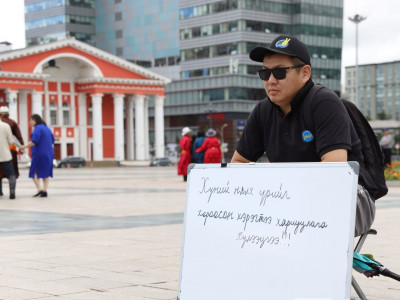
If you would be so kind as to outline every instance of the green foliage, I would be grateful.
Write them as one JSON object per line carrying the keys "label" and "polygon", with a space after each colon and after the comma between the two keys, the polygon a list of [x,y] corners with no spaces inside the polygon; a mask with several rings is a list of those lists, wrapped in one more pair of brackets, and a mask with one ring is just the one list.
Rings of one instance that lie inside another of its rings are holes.
{"label": "green foliage", "polygon": [[387,166],[384,172],[386,181],[387,180],[400,180],[400,162],[398,161],[392,161],[392,164]]}
{"label": "green foliage", "polygon": [[386,111],[382,111],[378,113],[378,120],[384,120],[388,119],[388,117],[386,113],[384,112]]}

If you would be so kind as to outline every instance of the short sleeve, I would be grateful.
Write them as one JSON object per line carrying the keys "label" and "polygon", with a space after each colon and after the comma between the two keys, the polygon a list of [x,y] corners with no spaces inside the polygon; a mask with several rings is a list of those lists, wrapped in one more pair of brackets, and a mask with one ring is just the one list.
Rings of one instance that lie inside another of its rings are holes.
{"label": "short sleeve", "polygon": [[[242,156],[247,159],[254,162],[258,160],[258,158],[262,156],[264,152],[263,131],[263,123],[261,120],[260,116],[263,115],[263,106],[269,104],[265,102],[269,100],[261,100],[256,106],[253,110],[248,119],[245,126],[243,133],[239,139],[236,151]],[[268,116],[264,116],[264,118]]]}
{"label": "short sleeve", "polygon": [[339,149],[344,149],[351,150],[351,121],[342,101],[331,91],[321,93],[319,101],[313,101],[312,113],[315,125],[316,145],[316,149],[319,156],[321,157],[328,152]]}
{"label": "short sleeve", "polygon": [[41,136],[41,130],[40,126],[35,126],[33,131],[31,135],[31,141],[36,144],[38,144],[40,140]]}

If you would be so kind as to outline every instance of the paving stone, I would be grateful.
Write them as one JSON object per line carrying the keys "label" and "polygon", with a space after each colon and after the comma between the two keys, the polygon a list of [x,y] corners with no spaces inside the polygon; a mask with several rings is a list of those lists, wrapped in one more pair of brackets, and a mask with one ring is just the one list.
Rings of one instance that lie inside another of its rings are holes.
{"label": "paving stone", "polygon": [[[50,182],[48,198],[32,198],[35,192],[34,183],[27,177],[28,169],[22,169],[17,184],[17,199],[9,202],[7,181],[3,182],[7,197],[0,198],[0,299],[49,299],[176,300],[179,281],[183,228],[183,216],[186,198],[186,185],[176,173],[176,168],[117,167],[109,168],[56,169]],[[378,231],[378,235],[368,237],[361,252],[374,254],[375,258],[394,272],[400,272],[399,248],[400,208],[400,187],[390,186],[389,195],[377,201],[377,213],[373,227]],[[369,299],[382,300],[400,300],[400,289],[397,281],[383,277],[369,279],[358,273],[353,274]],[[352,289],[351,294],[354,299],[358,297]]]}

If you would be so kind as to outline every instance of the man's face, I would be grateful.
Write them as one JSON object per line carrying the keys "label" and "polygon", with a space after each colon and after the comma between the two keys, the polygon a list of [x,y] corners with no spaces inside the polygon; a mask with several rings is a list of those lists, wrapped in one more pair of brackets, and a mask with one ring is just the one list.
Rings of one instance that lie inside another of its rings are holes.
{"label": "man's face", "polygon": [[[281,107],[281,108],[285,114],[290,111],[290,103],[299,90],[303,87],[310,77],[311,68],[308,75],[304,72],[303,68],[310,68],[308,65],[298,69],[292,69],[286,70],[286,78],[279,80],[274,77],[272,72],[268,80],[264,81],[263,82],[265,90],[268,96],[272,102]],[[290,67],[294,65],[288,56],[279,54],[273,54],[265,57],[263,62],[264,68],[272,69],[277,68]]]}

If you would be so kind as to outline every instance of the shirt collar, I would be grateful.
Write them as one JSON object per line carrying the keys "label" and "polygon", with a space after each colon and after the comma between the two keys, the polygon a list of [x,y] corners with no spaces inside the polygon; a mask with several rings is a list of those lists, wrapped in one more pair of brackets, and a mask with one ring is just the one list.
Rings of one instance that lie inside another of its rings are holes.
{"label": "shirt collar", "polygon": [[291,102],[291,112],[296,111],[301,103],[302,103],[305,97],[314,84],[311,78],[310,78],[304,86],[300,89]]}

